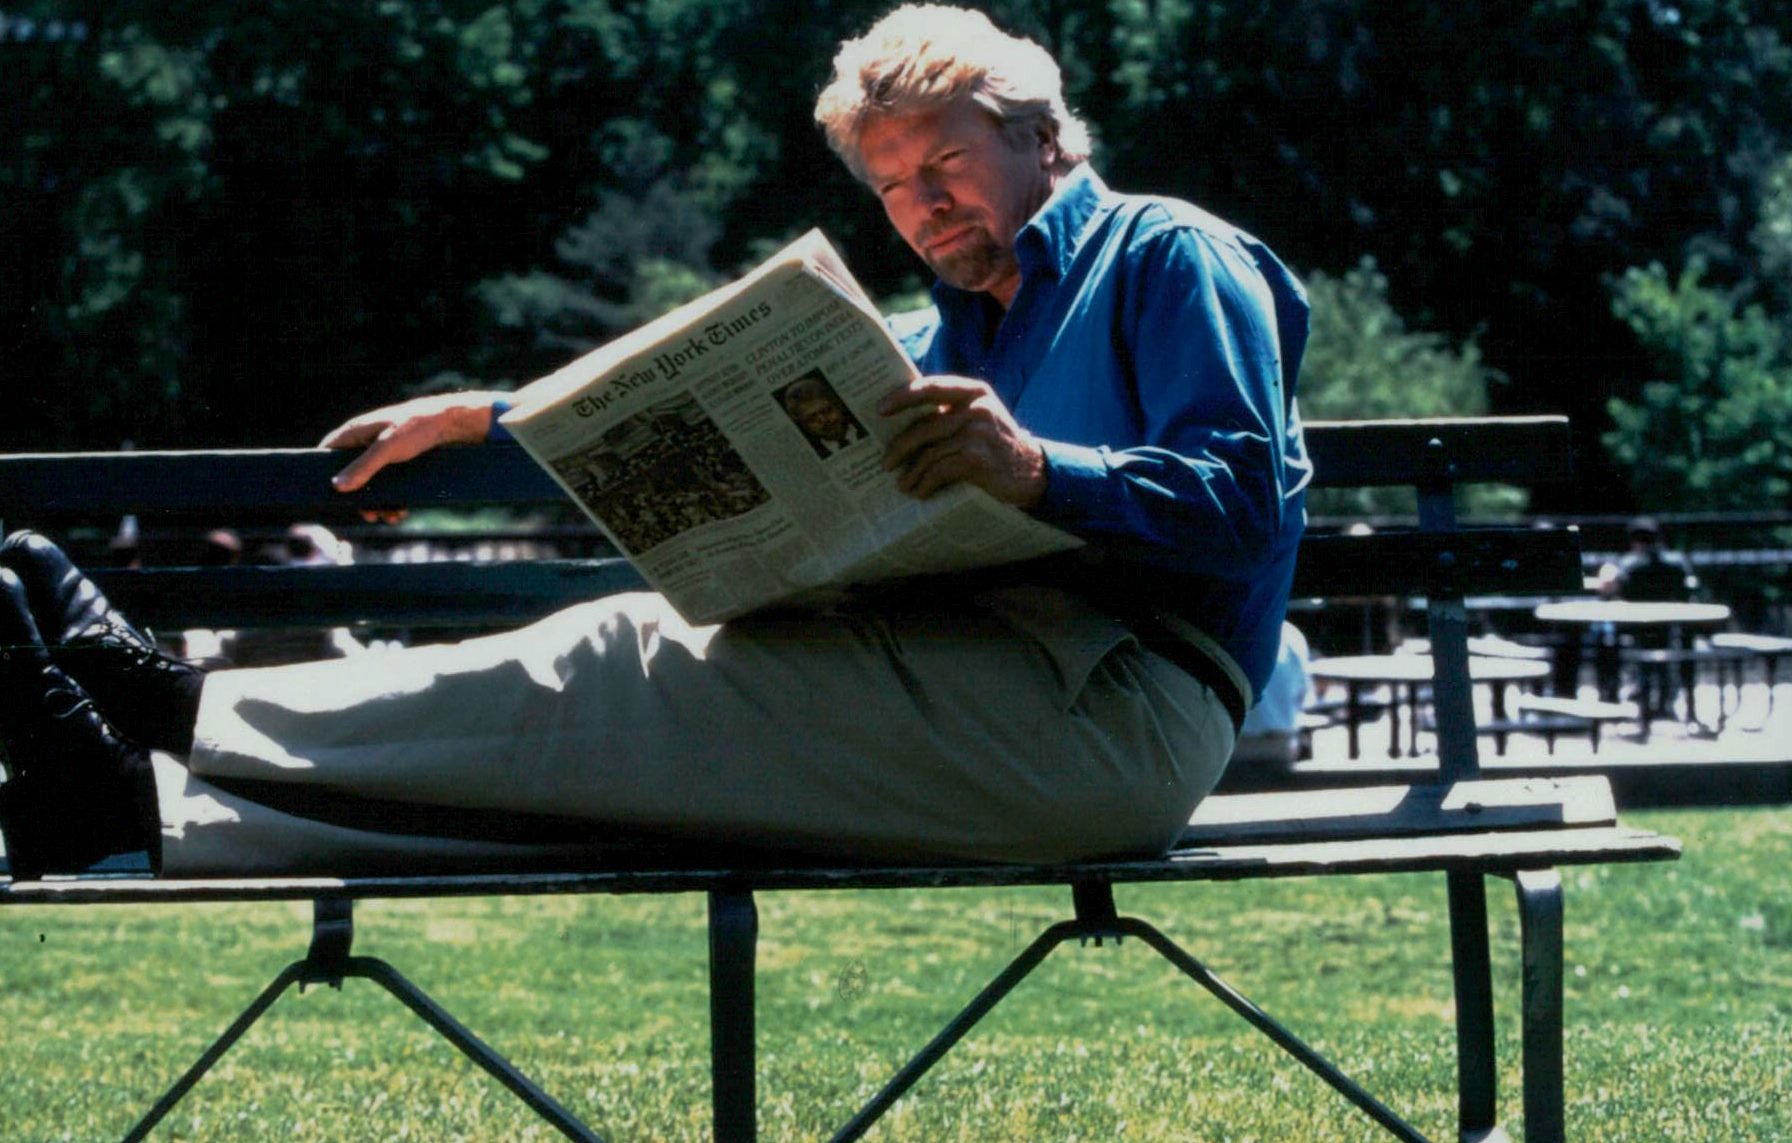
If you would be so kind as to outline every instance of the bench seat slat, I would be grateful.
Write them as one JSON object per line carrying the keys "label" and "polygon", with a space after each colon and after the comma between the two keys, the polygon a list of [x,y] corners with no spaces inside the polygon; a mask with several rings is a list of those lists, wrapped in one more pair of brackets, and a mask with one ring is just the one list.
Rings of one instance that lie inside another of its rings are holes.
{"label": "bench seat slat", "polygon": [[147,516],[192,514],[212,517],[225,510],[234,521],[251,512],[274,518],[353,519],[358,509],[383,506],[417,508],[454,504],[565,504],[565,493],[516,445],[446,448],[382,471],[368,488],[352,495],[335,492],[328,479],[346,464],[347,452],[317,449],[168,451],[0,455],[0,516],[101,514],[128,511]]}
{"label": "bench seat slat", "polygon": [[1293,597],[1427,595],[1438,587],[1443,574],[1454,591],[1467,595],[1529,595],[1579,593],[1583,588],[1579,535],[1574,530],[1540,531],[1517,526],[1466,530],[1443,535],[1406,530],[1384,531],[1368,536],[1315,534],[1303,539],[1292,589]]}
{"label": "bench seat slat", "polygon": [[1557,415],[1520,417],[1334,422],[1309,422],[1305,427],[1307,448],[1314,463],[1316,487],[1415,484],[1428,477],[1427,441],[1439,440],[1448,459],[1448,477],[1456,483],[1495,481],[1518,483],[1562,482],[1570,478],[1572,452],[1568,418]]}
{"label": "bench seat slat", "polygon": [[[127,511],[146,515],[261,510],[275,517],[346,518],[359,506],[421,507],[457,503],[563,503],[559,488],[515,445],[438,450],[381,473],[366,490],[347,497],[334,491],[327,481],[344,463],[344,452],[315,449],[110,452],[0,455],[0,518],[23,514],[65,515]],[[1427,475],[1429,439],[1443,442],[1453,481],[1560,482],[1571,473],[1568,419],[1560,416],[1307,423],[1305,435],[1318,486],[1414,484]],[[78,468],[80,480],[67,477]]]}
{"label": "bench seat slat", "polygon": [[89,573],[110,599],[133,618],[151,627],[351,626],[365,623],[385,627],[495,626],[527,622],[574,603],[646,586],[638,571],[622,558],[352,565],[329,567],[267,567],[96,569]]}
{"label": "bench seat slat", "polygon": [[1058,885],[1080,881],[1127,883],[1252,879],[1266,877],[1438,871],[1464,869],[1494,872],[1572,864],[1664,860],[1679,856],[1679,842],[1652,832],[1619,826],[1211,847],[1181,847],[1162,859],[1056,865],[872,866],[862,868],[791,864],[757,866],[747,861],[727,862],[712,854],[709,863],[675,867],[530,874],[524,873],[397,877],[164,880],[142,877],[52,879],[44,882],[0,883],[0,905],[184,902],[249,902],[340,898],[363,899],[587,893],[629,894],[726,890],[835,890]]}
{"label": "bench seat slat", "polygon": [[[516,623],[540,617],[569,604],[644,586],[640,574],[621,558],[298,567],[94,569],[91,574],[107,594],[132,617],[151,626],[243,627],[273,625],[479,626]],[[1370,536],[1311,536],[1303,542],[1293,591],[1296,597],[1424,594],[1434,587],[1441,552],[1450,552],[1450,575],[1458,589],[1471,594],[1549,594],[1580,589],[1579,543],[1574,532],[1538,533],[1516,528],[1462,532],[1447,542],[1406,532],[1386,532]]]}
{"label": "bench seat slat", "polygon": [[1449,784],[1398,785],[1344,789],[1215,795],[1199,803],[1180,842],[1181,846],[1257,843],[1275,840],[1339,840],[1499,830],[1544,829],[1616,824],[1616,809],[1608,783],[1597,777],[1463,781]]}

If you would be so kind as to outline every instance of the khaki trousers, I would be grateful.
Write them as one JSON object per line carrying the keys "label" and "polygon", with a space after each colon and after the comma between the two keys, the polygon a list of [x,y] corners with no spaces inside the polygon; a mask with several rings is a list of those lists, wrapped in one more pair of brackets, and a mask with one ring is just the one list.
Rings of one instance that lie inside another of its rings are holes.
{"label": "khaki trousers", "polygon": [[654,594],[629,594],[578,606],[511,633],[296,666],[220,671],[206,679],[191,756],[155,758],[166,876],[406,873],[512,869],[577,860],[624,836],[754,845],[862,860],[1055,861],[1161,852],[1218,778],[1233,745],[1233,725],[1211,691],[1069,593],[1025,586],[985,592],[951,605],[852,600],[821,610],[765,614],[706,628],[687,625]]}

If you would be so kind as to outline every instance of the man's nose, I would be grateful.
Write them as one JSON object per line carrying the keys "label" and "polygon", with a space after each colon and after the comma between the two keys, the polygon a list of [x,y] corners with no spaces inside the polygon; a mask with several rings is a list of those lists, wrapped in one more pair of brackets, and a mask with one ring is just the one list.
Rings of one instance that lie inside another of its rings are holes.
{"label": "man's nose", "polygon": [[942,213],[950,208],[952,201],[950,193],[941,181],[930,177],[924,177],[919,180],[917,198],[920,206],[929,213]]}

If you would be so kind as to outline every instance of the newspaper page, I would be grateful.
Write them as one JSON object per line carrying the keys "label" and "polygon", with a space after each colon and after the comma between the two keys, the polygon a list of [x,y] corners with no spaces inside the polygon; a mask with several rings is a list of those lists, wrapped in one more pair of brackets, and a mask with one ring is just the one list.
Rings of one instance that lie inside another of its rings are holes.
{"label": "newspaper page", "polygon": [[672,312],[520,390],[503,423],[686,620],[708,624],[844,583],[957,570],[1024,559],[1077,546],[1082,542],[967,484],[955,485],[922,502],[903,494],[881,464],[886,444],[908,421],[876,414],[878,401],[916,376],[912,364],[824,236],[814,230],[743,278]]}

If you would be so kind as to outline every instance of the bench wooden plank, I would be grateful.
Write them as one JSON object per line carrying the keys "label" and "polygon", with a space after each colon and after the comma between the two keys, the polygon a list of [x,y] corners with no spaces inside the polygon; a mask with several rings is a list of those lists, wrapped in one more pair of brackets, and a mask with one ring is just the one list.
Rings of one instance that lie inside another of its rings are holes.
{"label": "bench wooden plank", "polygon": [[1439,440],[1449,480],[1456,484],[1495,481],[1521,483],[1566,481],[1572,474],[1569,420],[1562,416],[1515,417],[1337,422],[1309,422],[1305,427],[1307,447],[1315,466],[1316,487],[1415,484],[1429,476],[1427,440]]}
{"label": "bench wooden plank", "polygon": [[[23,513],[51,515],[129,511],[147,515],[261,508],[278,517],[335,517],[361,506],[421,506],[450,503],[561,503],[565,499],[555,484],[515,445],[442,449],[380,473],[366,490],[348,497],[333,491],[327,479],[344,465],[343,452],[317,449],[165,451],[110,453],[18,454],[0,456],[0,518]],[[1452,482],[1507,481],[1523,483],[1564,480],[1570,473],[1568,419],[1557,416],[1313,423],[1304,426],[1317,486],[1413,484],[1427,475],[1429,439],[1441,441]],[[67,474],[78,467],[82,478],[71,482]]]}
{"label": "bench wooden plank", "polygon": [[[1485,779],[1528,777],[1567,778],[1593,775],[1610,783],[1615,803],[1622,810],[1792,804],[1792,746],[1756,739],[1734,754],[1700,753],[1696,746],[1674,755],[1665,744],[1652,757],[1546,754],[1531,751],[1486,757],[1479,764]],[[1439,770],[1434,758],[1343,765],[1332,761],[1300,761],[1285,771],[1257,770],[1232,774],[1225,788],[1237,792],[1304,792],[1311,797],[1328,797],[1343,788],[1378,787],[1408,783],[1423,785],[1437,782]]]}
{"label": "bench wooden plank", "polygon": [[256,511],[282,518],[341,518],[364,508],[382,506],[418,508],[444,504],[565,504],[565,493],[516,445],[446,448],[380,472],[366,490],[346,495],[334,491],[328,479],[347,462],[345,452],[319,449],[163,451],[108,453],[24,454],[0,456],[0,516],[100,514],[127,510],[141,515],[229,512],[231,520]]}
{"label": "bench wooden plank", "polygon": [[[1528,778],[1211,796],[1198,807],[1169,860],[1178,860],[1190,850],[1221,851],[1277,844],[1436,838],[1465,834],[1525,834],[1513,844],[1515,852],[1534,853],[1535,839],[1550,831],[1611,827],[1616,824],[1616,809],[1608,783],[1597,775],[1559,778]],[[650,879],[726,868],[740,870],[756,887],[764,877],[802,876],[799,867],[838,881],[838,859],[794,861],[790,856],[738,847],[645,840],[593,851],[594,875],[606,879]],[[178,898],[219,885],[239,885],[252,894],[282,891],[286,886],[351,885],[398,882],[449,887],[467,883],[515,886],[560,882],[558,873],[507,873],[494,882],[482,875],[386,878],[179,880],[148,881],[130,876],[47,883],[53,886],[93,883],[107,900],[164,892]],[[970,865],[951,874],[963,883],[1009,884],[1015,876],[1064,881],[1066,866]],[[919,869],[898,868],[866,876],[917,877],[930,884],[946,874],[938,867]],[[1120,863],[1135,875],[1151,861]],[[14,896],[29,887],[11,886]]]}
{"label": "bench wooden plank", "polygon": [[1572,530],[1543,531],[1521,528],[1488,528],[1441,534],[1396,529],[1368,535],[1311,535],[1303,539],[1292,590],[1294,598],[1310,597],[1427,594],[1444,584],[1461,594],[1492,595],[1532,595],[1577,592],[1583,588],[1579,533]]}
{"label": "bench wooden plank", "polygon": [[1625,721],[1637,719],[1641,713],[1635,703],[1606,701],[1600,699],[1563,696],[1523,694],[1515,697],[1513,704],[1515,711],[1558,715],[1588,722],[1601,721]]}
{"label": "bench wooden plank", "polygon": [[[490,625],[527,621],[574,602],[645,586],[638,573],[620,558],[583,560],[537,560],[317,567],[271,567],[92,569],[92,577],[125,612],[151,626],[375,625],[396,626]],[[1449,544],[1400,532],[1363,536],[1315,536],[1303,541],[1294,587],[1295,596],[1397,594],[1427,591],[1436,586],[1442,552],[1450,553],[1450,574],[1460,589],[1515,594],[1545,594],[1578,588],[1581,573],[1577,536],[1567,532],[1539,535],[1517,532],[1468,532]]]}
{"label": "bench wooden plank", "polygon": [[364,564],[330,567],[269,567],[94,569],[90,574],[112,601],[134,619],[152,627],[350,626],[363,623],[389,627],[510,625],[542,617],[570,604],[646,586],[639,573],[624,559],[536,560],[480,563]]}
{"label": "bench wooden plank", "polygon": [[1398,785],[1326,791],[1318,794],[1302,791],[1215,795],[1198,804],[1179,845],[1230,845],[1277,840],[1339,840],[1505,830],[1565,828],[1615,825],[1616,810],[1608,783],[1599,778],[1470,780],[1448,784]]}
{"label": "bench wooden plank", "polygon": [[[1522,484],[1565,481],[1574,474],[1567,416],[1531,417],[1439,417],[1422,421],[1313,421],[1306,426],[1306,450],[1314,462],[1314,484],[1318,487],[1354,487],[1381,484],[1418,484],[1432,475],[1432,457],[1442,457],[1452,484],[1475,484],[1492,480]],[[1436,440],[1442,450],[1427,450],[1426,443]]]}
{"label": "bench wooden plank", "polygon": [[604,893],[620,895],[672,892],[911,889],[1062,885],[1079,881],[1125,883],[1195,881],[1380,872],[1430,872],[1465,869],[1495,872],[1569,864],[1666,860],[1679,856],[1679,842],[1649,831],[1613,826],[1353,840],[1181,847],[1162,859],[1050,865],[876,866],[715,864],[676,868],[397,877],[176,879],[89,876],[0,884],[0,905],[238,902]]}

